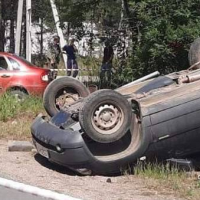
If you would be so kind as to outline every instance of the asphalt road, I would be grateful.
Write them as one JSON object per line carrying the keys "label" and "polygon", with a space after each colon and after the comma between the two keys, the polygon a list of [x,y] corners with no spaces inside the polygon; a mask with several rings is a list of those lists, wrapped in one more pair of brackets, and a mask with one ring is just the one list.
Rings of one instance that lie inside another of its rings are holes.
{"label": "asphalt road", "polygon": [[26,193],[25,193],[18,191],[8,188],[7,188],[0,186],[0,200],[46,200],[48,199],[44,198],[33,195]]}

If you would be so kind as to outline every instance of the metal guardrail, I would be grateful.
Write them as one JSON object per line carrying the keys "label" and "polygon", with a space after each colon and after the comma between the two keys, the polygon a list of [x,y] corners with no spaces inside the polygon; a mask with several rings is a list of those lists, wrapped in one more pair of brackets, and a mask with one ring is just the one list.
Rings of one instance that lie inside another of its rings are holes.
{"label": "metal guardrail", "polygon": [[[99,76],[78,76],[75,78],[82,82],[99,82],[100,80]],[[73,72],[70,74],[73,74],[74,71],[81,71],[79,72],[84,71],[94,71],[93,69],[89,69],[83,68],[81,69],[49,69],[52,71],[61,72],[59,71],[63,72],[62,71],[66,72],[68,71]],[[66,76],[68,75],[63,75],[61,76],[57,76],[57,78],[64,77],[62,76]]]}
{"label": "metal guardrail", "polygon": [[[81,82],[99,82],[100,80],[101,79],[97,76],[78,76],[75,78]],[[57,78],[60,78],[65,76],[57,76]]]}
{"label": "metal guardrail", "polygon": [[77,71],[96,71],[93,69],[88,69],[84,68],[82,69],[49,69],[52,71],[72,71],[70,72]]}

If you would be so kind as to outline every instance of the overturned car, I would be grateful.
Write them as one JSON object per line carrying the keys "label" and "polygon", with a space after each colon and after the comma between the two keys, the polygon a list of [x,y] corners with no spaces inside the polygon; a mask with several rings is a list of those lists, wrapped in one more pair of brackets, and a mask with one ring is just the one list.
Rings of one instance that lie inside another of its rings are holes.
{"label": "overturned car", "polygon": [[143,158],[150,160],[164,160],[172,158],[180,159],[184,159],[192,157],[200,152],[200,69],[188,70],[174,73],[164,76],[155,77],[147,80],[129,84],[115,90],[99,90],[90,94],[86,87],[78,81],[69,77],[65,77],[54,80],[47,88],[44,97],[44,105],[51,118],[49,121],[43,116],[38,116],[34,121],[31,128],[32,137],[39,154],[45,157],[50,161],[67,167],[79,172],[85,171],[100,174],[111,174],[116,173],[128,165],[136,163],[138,159]]}

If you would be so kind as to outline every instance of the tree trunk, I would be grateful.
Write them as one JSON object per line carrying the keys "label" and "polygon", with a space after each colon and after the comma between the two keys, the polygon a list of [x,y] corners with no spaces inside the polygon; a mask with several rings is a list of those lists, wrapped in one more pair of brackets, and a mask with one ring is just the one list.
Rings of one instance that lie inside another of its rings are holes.
{"label": "tree trunk", "polygon": [[0,16],[0,51],[4,51],[5,39],[5,0],[1,0],[0,11],[1,15]]}
{"label": "tree trunk", "polygon": [[43,45],[44,37],[43,39],[44,26],[44,22],[43,18],[41,18],[40,29],[41,29],[40,42],[40,54],[42,57],[43,53]]}
{"label": "tree trunk", "polygon": [[14,53],[15,49],[15,45],[14,30],[14,21],[12,18],[10,25],[10,52],[13,53]]}
{"label": "tree trunk", "polygon": [[22,55],[25,59],[26,55],[26,16],[24,13],[23,17],[23,21],[22,32],[22,41],[21,50],[21,54],[19,55]]}
{"label": "tree trunk", "polygon": [[[15,26],[14,28],[15,21],[15,17],[13,12],[10,17],[10,52],[13,53],[14,53],[15,49],[15,40],[14,30]],[[14,0],[11,0],[11,4],[10,7],[11,5],[11,10],[14,10],[15,6],[14,8]]]}
{"label": "tree trunk", "polygon": [[125,67],[126,63],[127,50],[126,43],[126,38],[127,30],[126,32],[127,24],[127,23],[125,19],[125,14],[127,18],[127,12],[125,7],[127,3],[126,0],[121,0],[121,16],[118,28],[118,34],[117,51],[117,57],[119,61],[119,73],[121,73],[121,70]]}
{"label": "tree trunk", "polygon": [[124,10],[126,15],[128,19],[129,24],[129,28],[133,28],[134,25],[133,21],[133,17],[130,12],[129,5],[127,0],[122,0],[123,2]]}
{"label": "tree trunk", "polygon": [[118,30],[121,30],[122,29],[122,25],[124,20],[124,13],[125,9],[124,4],[124,0],[121,0],[121,15],[119,25]]}

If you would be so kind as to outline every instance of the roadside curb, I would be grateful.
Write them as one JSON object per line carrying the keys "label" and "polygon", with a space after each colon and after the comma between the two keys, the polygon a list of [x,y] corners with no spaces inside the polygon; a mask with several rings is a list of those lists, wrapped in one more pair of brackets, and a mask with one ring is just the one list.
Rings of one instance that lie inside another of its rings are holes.
{"label": "roadside curb", "polygon": [[74,198],[66,195],[57,193],[49,190],[41,189],[37,187],[32,186],[21,183],[16,182],[14,181],[1,178],[0,179],[0,186],[1,186],[12,189],[26,193],[27,193],[41,197],[42,197],[54,200],[82,200],[80,199]]}
{"label": "roadside curb", "polygon": [[34,148],[33,144],[31,142],[27,141],[10,141],[12,140],[8,141],[8,151],[12,152],[14,151],[29,152],[33,150]]}

